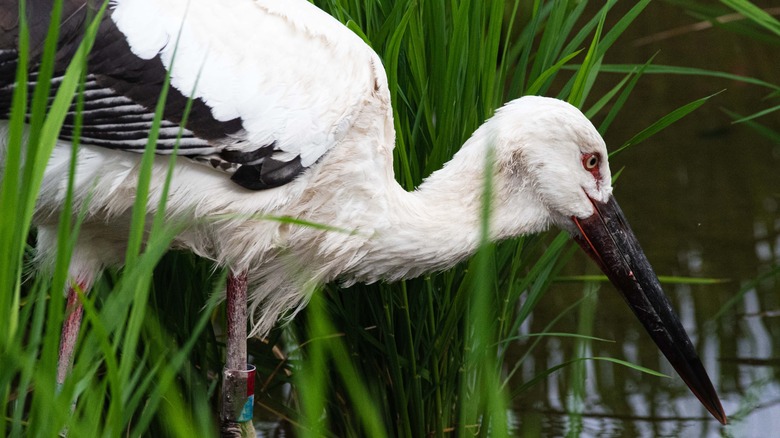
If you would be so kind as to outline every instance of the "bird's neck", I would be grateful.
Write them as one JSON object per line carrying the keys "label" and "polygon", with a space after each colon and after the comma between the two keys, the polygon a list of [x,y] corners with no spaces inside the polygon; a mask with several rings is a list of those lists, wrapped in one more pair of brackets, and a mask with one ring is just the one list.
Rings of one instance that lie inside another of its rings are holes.
{"label": "bird's neck", "polygon": [[[392,281],[450,268],[476,251],[482,240],[486,161],[488,147],[477,132],[444,167],[431,175],[414,192],[407,192],[394,182],[387,194],[390,208],[386,211],[382,226],[378,226],[369,244],[369,251],[362,260],[354,278],[363,281],[388,280]],[[533,196],[528,193],[513,193],[511,200],[505,199],[502,188],[506,182],[492,178],[493,187],[489,215],[488,240],[499,240],[523,234],[541,231],[547,227],[546,221],[537,219],[544,216],[535,211]],[[523,211],[517,211],[516,206],[524,205]]]}
{"label": "bird's neck", "polygon": [[415,277],[428,272],[446,269],[472,254],[478,247],[480,240],[480,228],[481,184],[475,184],[473,179],[468,185],[462,182],[445,167],[427,180],[415,191],[407,192],[399,187],[390,195],[396,197],[391,204],[399,206],[388,212],[387,226],[377,231],[372,240],[372,250],[367,257],[376,273],[386,280],[396,280]]}

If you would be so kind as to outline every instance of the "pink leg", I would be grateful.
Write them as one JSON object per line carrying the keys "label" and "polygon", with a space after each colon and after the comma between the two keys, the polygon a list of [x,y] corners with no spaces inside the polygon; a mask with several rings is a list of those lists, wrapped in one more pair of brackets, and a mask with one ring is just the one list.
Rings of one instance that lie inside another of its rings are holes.
{"label": "pink leg", "polygon": [[228,277],[226,296],[227,326],[227,353],[222,392],[221,435],[225,437],[237,437],[254,436],[254,430],[251,423],[254,394],[254,367],[247,364],[247,350],[246,346],[247,332],[247,278],[245,272],[237,273],[231,271]]}
{"label": "pink leg", "polygon": [[88,292],[91,281],[82,280],[71,284],[68,288],[66,299],[66,316],[62,327],[57,374],[57,383],[60,387],[64,382],[73,364],[73,354],[81,323],[83,311],[83,307],[78,299],[77,290]]}
{"label": "pink leg", "polygon": [[[81,325],[83,308],[79,300],[77,291],[88,293],[96,276],[101,272],[104,261],[109,253],[99,246],[90,236],[88,227],[82,226],[79,241],[74,247],[68,271],[68,280],[66,294],[65,318],[62,326],[56,380],[58,388],[65,382],[73,363],[73,356]],[[44,267],[52,262],[56,254],[58,229],[54,226],[48,226],[42,225],[38,227],[37,251]]]}

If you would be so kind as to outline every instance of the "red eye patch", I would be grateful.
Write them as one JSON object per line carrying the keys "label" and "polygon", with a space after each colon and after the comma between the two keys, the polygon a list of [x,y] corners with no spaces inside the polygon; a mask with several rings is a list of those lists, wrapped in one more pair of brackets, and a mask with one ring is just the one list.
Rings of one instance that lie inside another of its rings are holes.
{"label": "red eye patch", "polygon": [[584,169],[592,174],[596,180],[600,182],[601,178],[600,169],[600,161],[601,163],[600,155],[596,153],[586,153],[582,155],[582,162]]}

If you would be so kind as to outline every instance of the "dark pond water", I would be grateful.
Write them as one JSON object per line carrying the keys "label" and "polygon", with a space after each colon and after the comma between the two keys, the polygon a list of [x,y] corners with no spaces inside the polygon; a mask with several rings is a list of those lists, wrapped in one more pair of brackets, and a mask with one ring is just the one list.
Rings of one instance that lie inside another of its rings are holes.
{"label": "dark pond water", "polygon": [[[675,376],[670,379],[653,377],[604,361],[585,362],[583,387],[577,391],[576,367],[564,370],[524,395],[515,406],[519,430],[523,436],[702,437],[716,436],[765,437],[780,433],[780,278],[756,282],[752,281],[780,263],[780,148],[745,125],[732,125],[723,108],[746,115],[777,104],[777,100],[762,101],[771,90],[724,79],[661,75],[644,77],[605,139],[613,149],[662,116],[687,102],[726,89],[698,111],[646,142],[610,160],[613,170],[627,167],[614,191],[658,274],[729,279],[717,285],[669,285],[665,287],[713,379],[732,423],[724,428],[711,418],[676,375],[611,286],[602,285],[588,313],[571,312],[553,331],[586,333],[615,341],[581,344],[567,337],[543,341],[518,372],[518,382],[532,377],[535,373],[575,356],[576,348],[584,348],[584,356],[607,356],[626,360]],[[654,63],[714,69],[780,83],[779,47],[760,43],[721,29],[702,30],[638,46],[637,39],[698,21],[663,3],[654,1],[610,54],[606,63],[643,63],[659,51]],[[539,332],[568,305],[585,294],[582,285],[561,285],[543,299],[525,331]],[[573,262],[571,272],[595,272],[584,259]],[[599,77],[599,86],[607,90],[620,79],[617,75]],[[759,120],[775,130],[780,130],[780,113]]]}

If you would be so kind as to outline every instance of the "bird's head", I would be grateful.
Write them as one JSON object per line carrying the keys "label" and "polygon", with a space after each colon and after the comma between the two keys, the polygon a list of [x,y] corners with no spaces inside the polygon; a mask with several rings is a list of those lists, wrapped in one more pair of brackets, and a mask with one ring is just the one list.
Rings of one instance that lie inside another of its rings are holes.
{"label": "bird's head", "polygon": [[612,194],[611,175],[605,142],[592,124],[576,107],[557,99],[533,96],[527,96],[510,102],[498,110],[488,126],[488,143],[493,144],[499,193],[509,193],[500,203],[513,203],[513,193],[522,192],[525,199],[518,200],[525,205],[533,205],[539,217],[545,216],[547,221],[576,235],[577,228],[572,218],[588,218],[594,213],[594,202],[606,202]]}
{"label": "bird's head", "polygon": [[529,217],[537,217],[547,224],[552,223],[568,231],[583,249],[597,264],[620,292],[661,350],[688,386],[715,418],[725,424],[726,417],[714,388],[685,331],[667,299],[653,270],[612,193],[611,177],[606,146],[601,136],[588,119],[574,106],[556,99],[527,96],[511,102],[496,112],[481,134],[493,146],[494,156],[495,193],[499,195],[494,210],[503,224],[515,217],[518,224],[526,223],[526,231],[546,224],[532,224]]}

